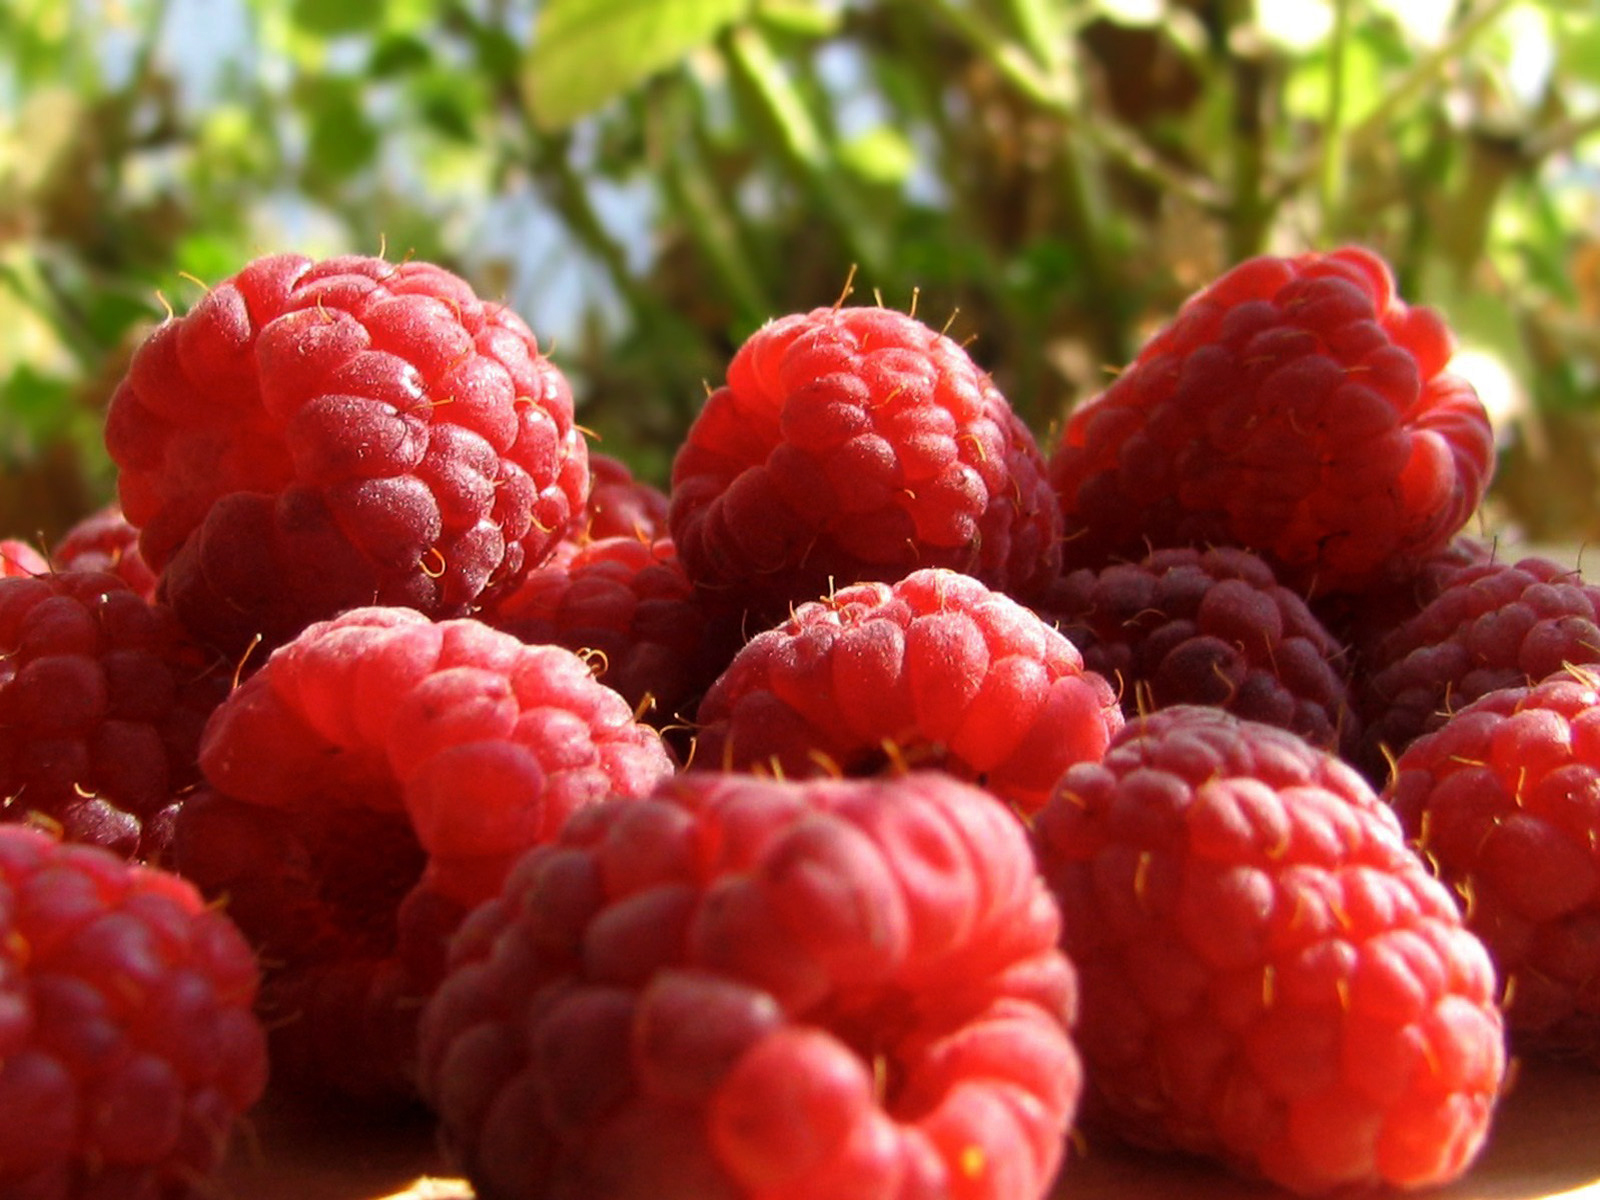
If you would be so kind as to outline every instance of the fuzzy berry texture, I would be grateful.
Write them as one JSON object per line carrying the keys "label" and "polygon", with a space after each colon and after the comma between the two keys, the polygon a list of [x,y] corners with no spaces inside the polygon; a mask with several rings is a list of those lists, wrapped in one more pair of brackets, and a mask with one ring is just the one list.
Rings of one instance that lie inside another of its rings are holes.
{"label": "fuzzy berry texture", "polygon": [[1155,551],[1141,561],[1073,571],[1062,576],[1036,608],[1070,638],[1083,654],[1085,666],[1117,684],[1127,717],[1176,704],[1205,704],[1224,708],[1238,716],[1290,729],[1322,748],[1336,752],[1356,749],[1358,732],[1345,675],[1342,648],[1296,593],[1278,583],[1269,565],[1249,551],[1225,547],[1204,550],[1180,547]]}
{"label": "fuzzy berry texture", "polygon": [[267,1069],[264,1033],[251,1008],[257,985],[256,964],[245,941],[222,913],[206,905],[191,884],[167,872],[127,862],[99,848],[60,842],[39,830],[0,825],[0,1115],[0,1194],[19,1200],[198,1200],[218,1194],[214,1178],[239,1118],[261,1097]]}
{"label": "fuzzy berry texture", "polygon": [[519,862],[501,895],[470,915],[452,944],[450,973],[426,1009],[422,1029],[424,1095],[437,1107],[445,1140],[483,1200],[815,1200],[1040,1200],[1058,1172],[1082,1080],[1070,1030],[1075,1004],[1074,969],[1056,947],[1060,916],[1036,869],[1022,826],[987,794],[936,772],[878,780],[781,781],[742,775],[681,774],[643,800],[610,802],[578,812],[557,839]]}
{"label": "fuzzy berry texture", "polygon": [[1068,639],[1030,610],[968,576],[944,569],[925,569],[892,584],[864,583],[840,589],[824,600],[800,606],[787,622],[756,636],[740,650],[698,707],[694,768],[767,771],[791,777],[831,774],[863,776],[912,767],[936,768],[987,788],[1026,814],[1043,805],[1060,773],[1073,763],[1098,759],[1124,719],[1109,681],[1084,667],[1081,655]]}
{"label": "fuzzy berry texture", "polygon": [[1063,947],[1080,970],[1089,1126],[1139,1144],[1212,1156],[1243,1172],[1307,1196],[1355,1187],[1427,1188],[1460,1177],[1483,1145],[1508,1064],[1495,974],[1483,943],[1465,928],[1454,898],[1405,843],[1398,820],[1352,769],[1287,732],[1208,707],[1173,707],[1130,723],[1101,762],[1071,769],[1033,827],[1041,865],[1064,911]]}
{"label": "fuzzy berry texture", "polygon": [[601,681],[619,692],[643,719],[658,727],[681,724],[738,648],[737,632],[716,619],[684,572],[669,537],[647,542],[631,534],[575,544],[554,563],[531,571],[513,591],[479,613],[479,619],[530,644],[547,643],[563,646],[589,660]]}
{"label": "fuzzy berry texture", "polygon": [[1059,561],[1059,519],[1038,445],[999,391],[959,344],[911,317],[888,309],[833,307],[783,317],[756,332],[735,352],[724,385],[710,396],[675,457],[671,475],[669,527],[686,569],[697,585],[754,614],[752,629],[777,622],[790,607],[858,581],[892,581],[920,567],[943,567],[974,575],[995,589],[1022,595],[1049,579]]}
{"label": "fuzzy berry texture", "polygon": [[463,913],[497,891],[511,863],[528,848],[552,837],[574,808],[614,795],[638,795],[672,772],[673,764],[655,731],[636,722],[623,698],[594,679],[584,661],[558,646],[527,646],[470,618],[436,623],[402,608],[362,608],[314,625],[278,651],[228,698],[207,727],[199,758],[209,786],[189,799],[178,815],[175,866],[211,896],[227,896],[230,912],[267,965],[260,1009],[273,1027],[273,1071],[292,1085],[389,1100],[410,1097],[416,1012],[442,970],[445,943]]}
{"label": "fuzzy berry texture", "polygon": [[133,590],[148,599],[154,599],[158,578],[139,550],[139,532],[127,519],[118,504],[112,503],[87,515],[73,525],[51,549],[50,557],[57,570],[102,571],[117,575]]}
{"label": "fuzzy berry texture", "polygon": [[1111,386],[1072,412],[1049,465],[1064,515],[1066,566],[1071,569],[1142,557],[1151,547],[1234,544],[1268,558],[1282,582],[1305,595],[1359,590],[1407,571],[1409,565],[1442,547],[1467,523],[1486,490],[1495,457],[1488,415],[1468,382],[1445,369],[1452,350],[1450,333],[1435,312],[1401,302],[1385,262],[1361,248],[1285,258],[1263,256],[1242,263],[1187,301],[1175,320],[1158,333]]}
{"label": "fuzzy berry texture", "polygon": [[186,790],[199,782],[197,755],[203,726],[229,689],[232,667],[190,639],[171,611],[140,596],[115,575],[90,571],[48,571],[43,574],[0,579],[0,797],[5,821],[31,820],[56,827],[70,840],[100,844],[121,854],[159,862],[170,838],[172,820]]}
{"label": "fuzzy berry texture", "polygon": [[546,556],[583,506],[588,490],[587,445],[573,421],[570,387],[514,313],[479,299],[465,282],[433,264],[350,256],[318,261],[287,254],[262,257],[210,290],[192,310],[159,326],[139,348],[109,404],[106,435],[124,513],[140,531],[140,550],[161,577],[161,592],[196,634],[237,653],[259,635],[270,649],[311,623],[360,604],[404,605],[436,617],[462,616],[488,591],[512,583]]}
{"label": "fuzzy berry texture", "polygon": [[1576,569],[1535,555],[1516,562],[1491,561],[1453,571],[1430,604],[1379,640],[1366,656],[1356,697],[1366,728],[1358,763],[1378,787],[1387,781],[1392,763],[1418,736],[1440,727],[1452,712],[1497,689],[1523,686],[1561,671],[1566,664],[1600,664],[1600,586],[1588,583]]}
{"label": "fuzzy berry texture", "polygon": [[648,542],[667,536],[669,503],[667,494],[648,482],[637,479],[628,465],[616,457],[591,451],[589,457],[591,488],[587,503],[572,535],[582,542],[624,536]]}
{"label": "fuzzy berry texture", "polygon": [[1514,1043],[1530,1054],[1576,1057],[1600,1067],[1600,848],[1600,679],[1585,668],[1571,668],[1532,685],[1495,690],[1457,711],[1442,727],[1415,740],[1400,757],[1386,794],[1408,833],[1462,899],[1469,927],[1483,938],[1506,982],[1507,1015]]}

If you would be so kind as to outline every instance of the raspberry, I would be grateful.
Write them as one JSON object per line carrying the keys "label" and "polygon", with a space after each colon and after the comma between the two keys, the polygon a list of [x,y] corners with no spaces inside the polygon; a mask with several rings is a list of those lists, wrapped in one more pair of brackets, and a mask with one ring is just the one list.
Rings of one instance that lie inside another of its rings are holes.
{"label": "raspberry", "polygon": [[1463,899],[1468,926],[1482,937],[1506,983],[1508,1023],[1515,1043],[1529,1053],[1572,1055],[1600,1067],[1600,905],[1600,680],[1584,668],[1571,668],[1533,685],[1494,690],[1455,712],[1439,729],[1415,739],[1400,757],[1386,794],[1409,834]]}
{"label": "raspberry", "polygon": [[667,534],[668,498],[660,489],[635,478],[627,465],[615,457],[590,451],[591,490],[583,515],[579,540],[585,541],[626,536],[649,543]]}
{"label": "raspberry", "polygon": [[1600,663],[1600,587],[1587,583],[1577,571],[1549,559],[1531,556],[1514,563],[1490,561],[1454,571],[1427,607],[1380,639],[1366,659],[1357,698],[1366,728],[1359,763],[1371,779],[1382,784],[1392,762],[1415,738],[1442,725],[1449,713],[1499,688],[1522,686],[1560,671],[1565,664]]}
{"label": "raspberry", "polygon": [[723,668],[736,650],[730,630],[711,621],[711,615],[681,567],[669,537],[647,542],[628,534],[574,545],[561,562],[532,570],[510,594],[479,614],[481,620],[530,644],[545,643],[563,646],[592,661],[602,682],[618,691],[642,718],[656,723],[677,722]]}
{"label": "raspberry", "polygon": [[250,1011],[257,983],[255,962],[240,934],[185,881],[164,871],[126,862],[96,847],[60,843],[39,830],[0,825],[0,1114],[0,1194],[21,1200],[75,1200],[90,1197],[167,1200],[208,1196],[237,1120],[260,1098],[266,1079],[264,1032]]}
{"label": "raspberry", "polygon": [[104,571],[115,574],[137,593],[148,599],[154,599],[158,577],[145,561],[138,547],[138,530],[128,522],[120,507],[113,503],[88,515],[73,525],[52,549],[51,557],[56,569]]}
{"label": "raspberry", "polygon": [[1207,707],[1176,706],[1128,723],[1100,763],[1072,767],[1033,826],[1040,862],[1064,912],[1063,947],[1079,968],[1082,990],[1081,1044],[1089,1083],[1084,1116],[1093,1126],[1138,1143],[1208,1155],[1298,1193],[1313,1194],[1348,1186],[1428,1187],[1462,1175],[1483,1144],[1507,1065],[1493,969],[1483,943],[1465,929],[1453,898],[1405,844],[1398,821],[1351,768],[1286,731]]}
{"label": "raspberry", "polygon": [[1346,682],[1339,668],[1342,648],[1297,594],[1278,584],[1270,568],[1255,554],[1235,548],[1196,549],[1184,547],[1155,551],[1141,561],[1066,573],[1037,608],[1081,649],[1086,667],[1119,683],[1125,715],[1182,703],[1216,705],[1241,717],[1287,728],[1330,751],[1354,750],[1358,735]]}
{"label": "raspberry", "polygon": [[316,262],[293,254],[262,257],[216,287],[189,314],[162,324],[139,348],[109,404],[106,437],[126,518],[140,529],[140,551],[162,577],[161,592],[195,633],[237,654],[259,634],[270,648],[312,623],[359,604],[404,605],[438,618],[464,615],[485,593],[512,583],[547,555],[583,505],[588,487],[586,443],[573,423],[571,390],[521,320],[502,306],[482,303],[462,280],[432,264],[347,256]]}
{"label": "raspberry", "polygon": [[1008,403],[958,344],[909,316],[881,308],[834,308],[787,316],[756,331],[734,354],[725,384],[709,397],[672,464],[669,524],[685,568],[696,584],[757,615],[756,627],[774,623],[792,606],[856,581],[892,581],[920,567],[944,567],[973,575],[997,590],[1023,595],[1055,574],[1059,521],[1038,446]]}
{"label": "raspberry", "polygon": [[1110,387],[1072,412],[1049,466],[1065,518],[1065,562],[1068,569],[1142,557],[1152,547],[1213,544],[1248,547],[1265,557],[1285,584],[1306,595],[1364,590],[1440,548],[1465,525],[1485,493],[1495,450],[1489,420],[1470,383],[1446,370],[1450,333],[1433,310],[1405,306],[1382,259],[1354,247],[1290,258],[1259,257],[1241,264],[1195,295]]}
{"label": "raspberry", "polygon": [[444,1137],[480,1196],[640,1198],[962,1197],[966,1200],[1036,1200],[1048,1192],[1075,1109],[1082,1077],[1069,1031],[1076,999],[1073,968],[1055,947],[1060,917],[1035,868],[1022,827],[987,794],[931,771],[882,780],[775,781],[740,775],[680,774],[643,799],[598,804],[572,817],[559,838],[521,859],[500,895],[472,913],[452,943],[450,972],[422,1017],[423,1093],[439,1112]]}
{"label": "raspberry", "polygon": [[49,571],[41,575],[0,579],[0,792],[6,820],[45,819],[71,840],[96,843],[126,855],[159,861],[169,837],[171,820],[183,792],[199,781],[196,761],[202,726],[227,693],[231,671],[190,640],[171,611],[144,599],[113,574],[86,571]]}
{"label": "raspberry", "polygon": [[733,770],[766,768],[792,778],[829,772],[859,777],[906,764],[937,768],[988,788],[1027,814],[1043,804],[1060,773],[1074,762],[1097,759],[1124,720],[1109,682],[1084,668],[1077,648],[1034,613],[974,579],[945,569],[925,569],[892,584],[871,582],[840,589],[827,599],[799,606],[788,622],[755,636],[734,658],[700,704],[694,764]]}
{"label": "raspberry", "polygon": [[511,862],[525,849],[552,836],[575,808],[610,795],[637,795],[673,770],[657,733],[636,723],[622,698],[593,679],[582,659],[556,646],[526,646],[469,618],[435,623],[401,608],[362,608],[314,625],[276,652],[224,702],[207,728],[199,755],[208,785],[178,813],[175,865],[209,895],[227,896],[231,913],[267,965],[260,1008],[274,1028],[274,1072],[305,1087],[384,1099],[408,1098],[416,1011],[442,971],[445,942],[462,913],[497,890]]}
{"label": "raspberry", "polygon": [[41,575],[50,572],[50,564],[42,554],[27,542],[17,539],[2,539],[0,543],[0,579]]}

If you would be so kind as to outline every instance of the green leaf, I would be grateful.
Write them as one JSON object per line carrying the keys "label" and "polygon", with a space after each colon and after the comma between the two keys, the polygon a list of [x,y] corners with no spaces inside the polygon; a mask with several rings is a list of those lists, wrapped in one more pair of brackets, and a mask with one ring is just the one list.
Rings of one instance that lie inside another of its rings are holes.
{"label": "green leaf", "polygon": [[869,130],[849,140],[839,148],[840,162],[866,182],[877,185],[897,187],[904,183],[916,166],[916,152],[902,130],[886,125]]}
{"label": "green leaf", "polygon": [[774,32],[812,39],[828,37],[838,32],[843,22],[843,11],[841,5],[823,0],[757,0],[755,17]]}
{"label": "green leaf", "polygon": [[306,111],[311,126],[307,155],[307,180],[312,187],[344,181],[358,173],[375,159],[379,146],[380,136],[363,111],[356,80],[323,77],[307,83]]}
{"label": "green leaf", "polygon": [[373,4],[368,0],[295,0],[290,14],[295,25],[305,32],[324,37],[335,37],[366,32],[375,25],[382,12],[382,6]]}
{"label": "green leaf", "polygon": [[406,33],[382,35],[374,44],[368,66],[369,73],[376,78],[384,78],[406,73],[428,66],[433,58],[428,44],[419,37]]}
{"label": "green leaf", "polygon": [[537,121],[545,129],[559,129],[588,114],[655,73],[677,63],[694,50],[711,42],[723,29],[747,16],[753,0],[548,0],[540,11],[531,48],[522,68],[525,93]]}

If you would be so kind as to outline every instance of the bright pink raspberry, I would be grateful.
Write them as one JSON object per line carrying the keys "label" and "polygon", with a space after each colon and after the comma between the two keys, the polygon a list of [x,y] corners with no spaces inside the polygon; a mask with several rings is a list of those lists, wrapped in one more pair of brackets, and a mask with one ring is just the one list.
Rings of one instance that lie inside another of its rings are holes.
{"label": "bright pink raspberry", "polygon": [[1076,999],[1073,968],[1055,947],[1060,915],[1040,879],[1021,826],[993,797],[933,771],[878,780],[780,781],[741,775],[678,775],[644,799],[591,806],[517,865],[501,894],[471,914],[452,943],[450,971],[422,1018],[422,1092],[439,1112],[444,1138],[481,1197],[604,1197],[610,1200],[913,1200],[1041,1200],[1059,1168],[1081,1085],[1070,1029]]}
{"label": "bright pink raspberry", "polygon": [[497,891],[510,865],[525,849],[551,838],[574,809],[607,797],[640,795],[674,769],[656,731],[635,722],[626,701],[594,679],[584,661],[558,646],[527,646],[470,618],[433,623],[411,609],[362,608],[312,626],[276,652],[227,698],[207,727],[199,758],[209,786],[189,799],[177,817],[175,865],[209,895],[227,897],[230,912],[267,964],[260,1009],[273,1027],[273,1069],[285,1080],[375,1097],[409,1096],[416,1011],[441,972],[445,942],[463,912]]}
{"label": "bright pink raspberry", "polygon": [[1357,696],[1366,729],[1358,762],[1378,787],[1388,780],[1390,764],[1415,738],[1442,725],[1450,713],[1497,689],[1527,685],[1560,671],[1567,664],[1600,663],[1600,586],[1588,583],[1577,569],[1534,555],[1513,563],[1491,560],[1451,572],[1430,604],[1377,641],[1365,656]]}
{"label": "bright pink raspberry", "polygon": [[1066,572],[1035,607],[1082,651],[1085,666],[1115,682],[1127,717],[1180,703],[1216,705],[1241,717],[1287,728],[1333,752],[1354,751],[1359,735],[1346,680],[1342,648],[1297,594],[1278,583],[1269,565],[1249,551],[1228,547],[1205,549],[1176,547],[1155,551],[1140,561]]}
{"label": "bright pink raspberry", "polygon": [[1217,708],[1175,706],[1128,723],[1101,762],[1071,768],[1033,826],[1041,866],[1064,912],[1063,947],[1080,971],[1087,1117],[1091,1127],[1143,1145],[1203,1154],[1303,1195],[1359,1187],[1427,1188],[1460,1177],[1483,1146],[1508,1065],[1494,970],[1484,944],[1464,927],[1453,897],[1405,843],[1399,823],[1352,768],[1285,730],[1240,719]]}
{"label": "bright pink raspberry", "polygon": [[195,1200],[217,1194],[215,1177],[239,1119],[261,1097],[267,1068],[264,1032],[252,1012],[258,969],[244,940],[222,913],[207,905],[191,885],[166,871],[126,862],[96,847],[59,842],[37,829],[0,825],[0,1194],[16,1200]]}
{"label": "bright pink raspberry", "polygon": [[511,583],[546,556],[584,505],[588,487],[586,442],[573,422],[571,389],[516,314],[479,299],[464,281],[433,264],[348,256],[318,261],[284,253],[260,258],[217,286],[189,313],[160,325],[138,351],[110,403],[106,434],[126,518],[140,529],[140,551],[162,578],[162,593],[196,634],[238,653],[259,634],[269,647],[346,608],[374,603],[409,606],[435,617],[463,616],[484,594]]}
{"label": "bright pink raspberry", "polygon": [[759,615],[755,627],[778,621],[789,607],[858,581],[891,581],[921,567],[943,567],[974,575],[995,589],[1021,595],[1050,578],[1058,561],[1059,518],[1035,440],[988,378],[957,343],[907,315],[882,308],[832,307],[787,316],[755,332],[734,355],[725,384],[709,397],[673,461],[669,531],[695,584]]}
{"label": "bright pink raspberry", "polygon": [[699,705],[694,766],[728,770],[768,769],[792,777],[832,773],[858,777],[905,766],[934,767],[988,788],[1026,814],[1043,805],[1060,773],[1075,762],[1097,759],[1124,720],[1110,683],[1085,667],[1073,643],[1031,611],[970,577],[945,569],[925,569],[892,584],[871,582],[840,589],[825,600],[799,606],[788,621],[751,639],[739,652]]}
{"label": "bright pink raspberry", "polygon": [[118,576],[136,592],[147,599],[154,599],[158,578],[144,559],[138,545],[139,532],[126,518],[118,504],[112,503],[89,514],[74,524],[51,549],[51,559],[56,569],[104,571]]}
{"label": "bright pink raspberry", "polygon": [[648,541],[626,534],[576,544],[556,562],[531,571],[515,589],[478,614],[481,620],[526,642],[561,645],[590,661],[600,681],[617,690],[643,719],[656,726],[680,724],[738,648],[737,632],[716,619],[682,569],[670,538]]}
{"label": "bright pink raspberry", "polygon": [[1307,595],[1360,590],[1393,576],[1445,545],[1466,524],[1484,495],[1495,459],[1489,418],[1469,382],[1447,370],[1452,336],[1437,313],[1399,300],[1387,265],[1369,250],[1351,247],[1289,258],[1263,256],[1246,261],[1194,296],[1110,387],[1072,412],[1049,465],[1065,519],[1065,561],[1068,569],[1142,557],[1152,547],[1233,544],[1266,557],[1284,583]]}
{"label": "bright pink raspberry", "polygon": [[229,689],[231,666],[190,640],[171,610],[145,600],[115,575],[93,571],[47,570],[44,574],[0,579],[0,821],[34,820],[55,826],[70,840],[95,843],[124,855],[160,861],[182,796],[200,780],[196,762],[202,727]]}
{"label": "bright pink raspberry", "polygon": [[1575,1056],[1600,1064],[1600,841],[1600,682],[1589,668],[1573,667],[1534,684],[1492,691],[1456,711],[1439,729],[1416,738],[1400,756],[1386,794],[1411,838],[1463,900],[1468,926],[1484,940],[1505,982],[1505,1008],[1514,1043],[1529,1054]]}

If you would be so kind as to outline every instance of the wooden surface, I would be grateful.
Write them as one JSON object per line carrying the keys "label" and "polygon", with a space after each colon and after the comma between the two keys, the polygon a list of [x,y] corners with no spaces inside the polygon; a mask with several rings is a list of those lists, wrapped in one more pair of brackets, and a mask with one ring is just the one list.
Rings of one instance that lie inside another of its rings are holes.
{"label": "wooden surface", "polygon": [[[431,1126],[424,1117],[384,1123],[361,1119],[360,1114],[299,1110],[269,1098],[256,1112],[223,1175],[218,1197],[230,1200],[471,1200],[470,1188],[448,1177],[436,1151]],[[1452,1186],[1425,1193],[1435,1200],[1549,1200],[1554,1197],[1600,1199],[1600,1072],[1552,1064],[1523,1064],[1500,1109],[1488,1147],[1468,1175]],[[1240,1181],[1204,1163],[1154,1157],[1114,1147],[1093,1146],[1069,1162],[1056,1193],[1060,1200],[1261,1200],[1284,1194],[1266,1185]]]}

